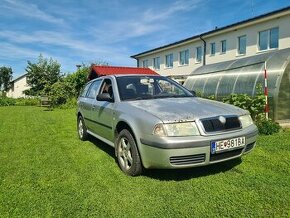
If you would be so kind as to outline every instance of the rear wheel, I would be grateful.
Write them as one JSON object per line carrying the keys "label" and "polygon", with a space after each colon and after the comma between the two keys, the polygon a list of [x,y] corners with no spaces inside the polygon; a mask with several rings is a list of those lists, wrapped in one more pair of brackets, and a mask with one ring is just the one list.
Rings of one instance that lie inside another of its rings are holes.
{"label": "rear wheel", "polygon": [[126,129],[123,129],[119,134],[117,138],[116,148],[116,154],[119,166],[124,173],[131,176],[136,176],[141,174],[142,172],[142,166],[138,150],[134,139],[131,133]]}
{"label": "rear wheel", "polygon": [[88,136],[87,129],[86,127],[83,119],[82,116],[79,116],[77,121],[77,125],[78,135],[80,139],[80,140],[84,141],[87,140]]}

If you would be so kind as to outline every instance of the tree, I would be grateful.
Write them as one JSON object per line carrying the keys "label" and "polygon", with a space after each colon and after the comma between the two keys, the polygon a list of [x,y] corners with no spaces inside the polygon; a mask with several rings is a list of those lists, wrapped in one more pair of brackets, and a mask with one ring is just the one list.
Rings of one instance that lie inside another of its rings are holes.
{"label": "tree", "polygon": [[80,92],[83,87],[87,82],[87,78],[89,73],[90,68],[87,66],[83,65],[75,72],[67,75],[57,82],[52,85],[51,87],[50,94],[52,101],[53,105],[61,105],[67,103],[69,100],[77,98]]}
{"label": "tree", "polygon": [[71,74],[67,75],[67,76],[65,79],[67,82],[72,84],[74,91],[73,93],[74,97],[78,97],[79,94],[81,90],[88,81],[88,76],[90,71],[90,67],[83,64],[77,71]]}
{"label": "tree", "polygon": [[27,92],[26,90],[26,94],[33,95],[48,95],[50,91],[53,84],[60,80],[63,76],[60,70],[61,66],[56,60],[44,58],[42,55],[40,55],[37,63],[33,63],[29,61],[27,66],[25,70],[28,74],[27,75],[27,82],[31,87]]}
{"label": "tree", "polygon": [[13,72],[11,67],[7,67],[3,66],[0,69],[0,90],[2,93],[2,94],[8,91],[10,87],[10,83],[12,79],[12,76]]}

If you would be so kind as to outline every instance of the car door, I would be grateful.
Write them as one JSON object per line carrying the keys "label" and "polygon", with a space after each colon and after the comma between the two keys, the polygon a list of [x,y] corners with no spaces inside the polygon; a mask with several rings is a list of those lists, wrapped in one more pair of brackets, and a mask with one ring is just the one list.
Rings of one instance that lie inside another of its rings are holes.
{"label": "car door", "polygon": [[[113,125],[114,109],[115,105],[114,102],[103,101],[99,101],[95,98],[93,102],[91,113],[91,119],[95,121],[95,125],[93,127],[92,131],[96,134],[108,140],[112,141],[114,137],[113,129]],[[114,89],[113,91],[112,83],[111,79],[104,79],[104,80],[98,93],[99,94],[104,93],[109,91],[111,96],[113,97]]]}
{"label": "car door", "polygon": [[91,85],[92,85],[91,81],[90,83],[87,83],[83,90],[82,89],[80,96],[79,94],[78,103],[78,109],[81,113],[83,117],[87,117],[88,115],[88,111],[89,111],[87,107],[86,108],[86,103],[84,103],[88,100],[86,100],[86,96]]}
{"label": "car door", "polygon": [[91,116],[91,112],[94,106],[94,102],[96,98],[102,80],[97,80],[93,82],[91,86],[90,86],[85,98],[83,98],[82,103],[83,114],[85,122],[87,128],[92,131],[96,125],[94,120],[93,120]]}

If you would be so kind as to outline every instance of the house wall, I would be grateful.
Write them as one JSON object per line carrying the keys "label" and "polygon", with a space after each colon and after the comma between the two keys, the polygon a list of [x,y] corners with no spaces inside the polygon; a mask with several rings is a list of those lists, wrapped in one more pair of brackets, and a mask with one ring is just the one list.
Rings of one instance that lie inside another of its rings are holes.
{"label": "house wall", "polygon": [[[206,53],[206,64],[211,64],[246,57],[253,56],[261,53],[270,51],[271,50],[259,51],[258,44],[259,42],[258,37],[260,31],[267,30],[275,27],[279,27],[279,45],[278,49],[290,48],[290,10],[277,15],[270,17],[243,24],[243,25],[231,27],[227,29],[219,31],[203,36],[203,37],[207,44]],[[197,68],[203,65],[203,61],[199,62],[196,61],[196,47],[201,46],[203,52],[203,43],[200,37],[184,43],[177,44],[167,48],[154,51],[147,54],[141,55],[137,58],[139,62],[139,67],[142,67],[143,60],[148,60],[149,68],[151,68],[160,74],[165,76],[188,75]],[[246,55],[240,55],[237,53],[238,37],[246,34]],[[179,61],[179,51],[189,49],[189,65],[180,66]],[[165,68],[165,55],[169,54],[173,52],[173,68]],[[227,53],[221,54],[221,40],[227,40]],[[160,57],[160,70],[153,68],[153,58]],[[216,51],[215,55],[210,55],[210,43],[216,42]]]}
{"label": "house wall", "polygon": [[21,77],[13,81],[12,86],[12,87],[7,93],[7,97],[15,98],[26,97],[26,95],[22,93],[24,92],[22,91],[29,89],[30,87],[27,83],[27,77],[25,76],[23,77]]}

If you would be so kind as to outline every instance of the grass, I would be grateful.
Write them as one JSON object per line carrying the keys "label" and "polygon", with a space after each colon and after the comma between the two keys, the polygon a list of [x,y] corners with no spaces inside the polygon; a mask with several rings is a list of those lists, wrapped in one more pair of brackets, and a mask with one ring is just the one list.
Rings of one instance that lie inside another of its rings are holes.
{"label": "grass", "polygon": [[113,149],[98,140],[92,139],[86,142],[79,141],[76,132],[75,110],[62,110],[46,111],[38,107],[0,107],[0,217],[80,217],[88,216],[103,217],[209,217],[218,216],[243,217],[247,216],[256,217],[290,217],[290,131],[270,136],[259,137],[257,146],[253,152],[243,157],[242,162],[237,160],[211,166],[181,170],[154,170],[146,171],[144,175],[139,177],[128,177],[121,172],[115,162]]}

